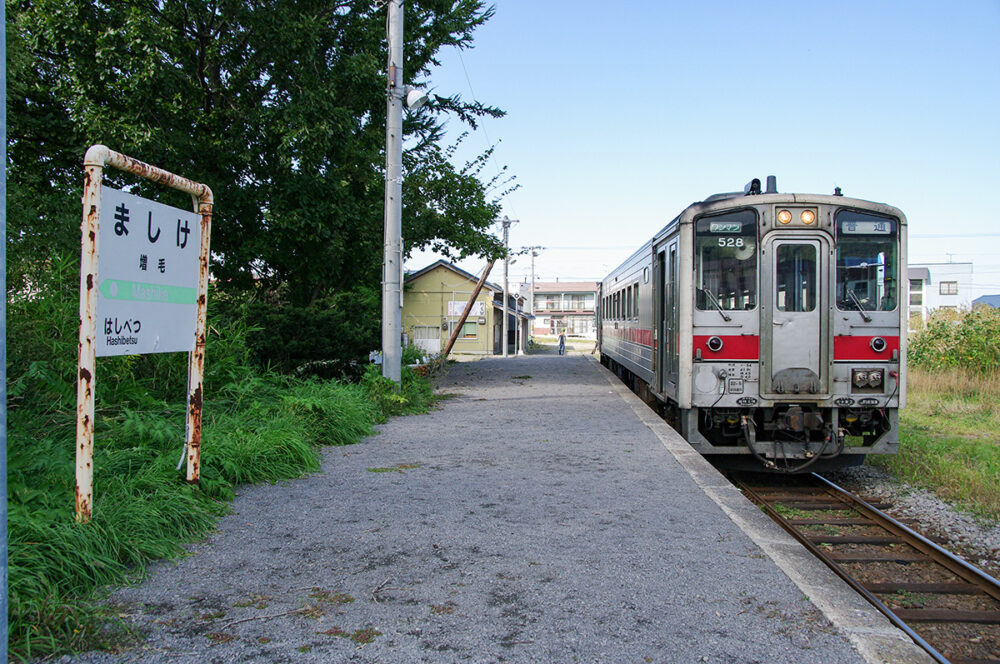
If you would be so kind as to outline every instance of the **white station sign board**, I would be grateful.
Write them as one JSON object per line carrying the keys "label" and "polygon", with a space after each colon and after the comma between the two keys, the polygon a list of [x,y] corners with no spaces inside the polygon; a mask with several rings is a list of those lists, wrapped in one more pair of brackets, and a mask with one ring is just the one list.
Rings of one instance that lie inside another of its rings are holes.
{"label": "white station sign board", "polygon": [[198,213],[177,209],[102,185],[99,237],[96,356],[109,356],[192,351],[195,347],[201,218]]}

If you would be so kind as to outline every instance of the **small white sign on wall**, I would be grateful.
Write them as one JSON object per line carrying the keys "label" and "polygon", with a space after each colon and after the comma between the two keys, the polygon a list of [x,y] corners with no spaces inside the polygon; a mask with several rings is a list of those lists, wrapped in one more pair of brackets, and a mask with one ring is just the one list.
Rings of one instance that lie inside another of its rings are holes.
{"label": "small white sign on wall", "polygon": [[[467,301],[448,301],[448,315],[457,317],[461,315],[467,305]],[[474,302],[469,314],[470,317],[480,317],[485,316],[486,307],[486,303],[481,301]]]}

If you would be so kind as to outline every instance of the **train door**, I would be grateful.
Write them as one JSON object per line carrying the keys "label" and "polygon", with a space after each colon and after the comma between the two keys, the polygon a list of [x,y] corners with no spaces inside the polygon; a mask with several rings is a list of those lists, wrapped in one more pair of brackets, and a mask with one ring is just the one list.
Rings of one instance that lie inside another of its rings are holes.
{"label": "train door", "polygon": [[829,241],[823,236],[799,236],[777,235],[765,241],[763,254],[767,266],[762,275],[763,316],[761,336],[762,376],[762,394],[770,398],[787,398],[793,396],[806,399],[813,395],[822,396],[829,393],[829,341],[824,331],[828,329],[829,295]]}
{"label": "train door", "polygon": [[654,336],[653,370],[655,378],[653,388],[658,394],[663,394],[665,381],[665,325],[663,312],[665,311],[665,288],[666,284],[665,273],[665,250],[656,250],[653,270]]}
{"label": "train door", "polygon": [[666,329],[664,344],[666,351],[666,360],[664,364],[665,385],[664,389],[669,391],[673,398],[677,399],[677,387],[679,368],[679,337],[678,268],[678,243],[676,239],[669,245],[666,266],[665,301],[665,313],[664,318]]}

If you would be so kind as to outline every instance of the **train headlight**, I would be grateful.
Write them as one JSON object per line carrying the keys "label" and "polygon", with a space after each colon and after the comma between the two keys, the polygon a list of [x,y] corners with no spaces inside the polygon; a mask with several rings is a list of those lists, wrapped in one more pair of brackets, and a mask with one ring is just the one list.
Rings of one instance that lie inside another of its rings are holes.
{"label": "train headlight", "polygon": [[887,343],[885,339],[881,337],[873,337],[870,341],[869,345],[872,350],[878,353],[885,351],[887,347]]}
{"label": "train headlight", "polygon": [[876,388],[882,385],[883,379],[883,375],[881,370],[877,370],[873,371],[869,371],[868,376],[868,383],[870,387]]}
{"label": "train headlight", "polygon": [[815,213],[811,210],[803,210],[801,213],[800,218],[803,223],[807,225],[814,223],[815,219]]}
{"label": "train headlight", "polygon": [[853,373],[852,381],[855,386],[859,388],[865,387],[868,385],[869,377],[868,372],[863,370],[854,370]]}
{"label": "train headlight", "polygon": [[782,224],[787,224],[791,222],[792,218],[792,214],[789,210],[785,209],[780,211],[777,216],[778,221]]}

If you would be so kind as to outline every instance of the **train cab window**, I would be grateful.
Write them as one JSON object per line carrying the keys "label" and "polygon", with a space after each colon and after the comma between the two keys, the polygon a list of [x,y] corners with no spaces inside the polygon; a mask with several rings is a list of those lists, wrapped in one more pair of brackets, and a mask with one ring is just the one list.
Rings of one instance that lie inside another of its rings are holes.
{"label": "train cab window", "polygon": [[844,310],[889,311],[895,310],[898,299],[898,248],[899,242],[898,219],[842,209],[836,216],[836,271],[837,277],[836,296],[838,308]]}
{"label": "train cab window", "polygon": [[695,223],[695,251],[696,307],[701,310],[747,310],[756,308],[757,290],[757,215],[752,209],[697,219]]}
{"label": "train cab window", "polygon": [[778,244],[775,254],[775,272],[774,277],[776,290],[775,297],[776,309],[785,312],[807,312],[815,310],[817,293],[817,248],[811,244]]}

